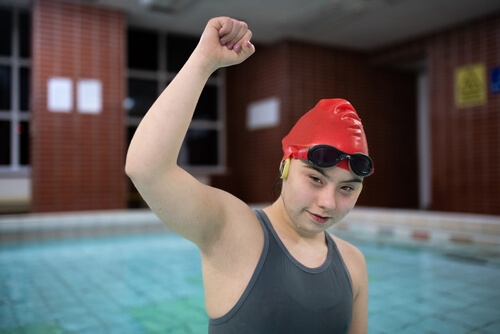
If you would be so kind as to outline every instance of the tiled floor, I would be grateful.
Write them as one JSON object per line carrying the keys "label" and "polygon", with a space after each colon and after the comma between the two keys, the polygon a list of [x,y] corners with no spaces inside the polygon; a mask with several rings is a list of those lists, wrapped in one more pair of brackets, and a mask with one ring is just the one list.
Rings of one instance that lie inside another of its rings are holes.
{"label": "tiled floor", "polygon": [[[206,333],[207,321],[204,307],[199,254],[194,245],[173,234],[148,235],[23,244],[0,244],[0,333],[135,333]],[[500,333],[500,266],[452,257],[434,252],[360,242],[359,246],[365,254],[369,269],[370,282],[369,333],[437,333],[441,334],[472,333]]]}

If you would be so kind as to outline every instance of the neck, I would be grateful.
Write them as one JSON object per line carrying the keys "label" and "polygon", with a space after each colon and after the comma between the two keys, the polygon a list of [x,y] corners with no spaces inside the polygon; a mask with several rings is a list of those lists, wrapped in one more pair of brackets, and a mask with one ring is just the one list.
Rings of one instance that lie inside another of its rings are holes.
{"label": "neck", "polygon": [[299,242],[300,240],[310,242],[314,242],[319,241],[324,242],[324,233],[313,233],[305,231],[295,222],[289,214],[282,196],[280,196],[272,205],[264,209],[265,212],[279,236],[288,240],[295,242]]}

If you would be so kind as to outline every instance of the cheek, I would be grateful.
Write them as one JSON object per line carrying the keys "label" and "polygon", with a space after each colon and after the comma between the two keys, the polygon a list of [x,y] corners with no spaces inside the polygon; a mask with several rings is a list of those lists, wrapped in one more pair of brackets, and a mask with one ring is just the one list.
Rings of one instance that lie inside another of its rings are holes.
{"label": "cheek", "polygon": [[340,195],[337,196],[337,206],[342,208],[343,211],[347,211],[348,212],[352,210],[355,205],[360,194],[359,191],[357,192],[352,194],[348,196],[344,196]]}
{"label": "cheek", "polygon": [[310,200],[312,195],[311,191],[307,185],[298,182],[294,182],[290,179],[283,183],[282,190],[282,196],[287,204],[294,207],[299,207],[306,202]]}

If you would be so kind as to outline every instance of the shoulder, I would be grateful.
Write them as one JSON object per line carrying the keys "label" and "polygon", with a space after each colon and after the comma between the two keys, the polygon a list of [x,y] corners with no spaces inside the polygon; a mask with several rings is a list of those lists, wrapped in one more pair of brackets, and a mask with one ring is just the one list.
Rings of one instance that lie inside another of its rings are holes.
{"label": "shoulder", "polygon": [[367,274],[366,263],[365,258],[363,254],[357,247],[346,241],[330,233],[329,235],[332,237],[335,242],[345,264],[350,274],[353,285],[354,294],[356,295],[358,291],[359,287],[366,285],[367,279]]}
{"label": "shoulder", "polygon": [[365,259],[363,254],[357,247],[346,241],[336,236],[329,232],[329,234],[335,242],[345,262],[355,262],[353,263],[365,266]]}
{"label": "shoulder", "polygon": [[217,229],[214,228],[208,231],[206,241],[203,248],[198,245],[204,255],[212,257],[218,262],[238,255],[242,252],[248,252],[254,249],[259,250],[259,245],[263,243],[263,230],[255,211],[245,203],[238,199],[225,202],[225,206],[220,210],[223,212],[220,217],[221,221]]}

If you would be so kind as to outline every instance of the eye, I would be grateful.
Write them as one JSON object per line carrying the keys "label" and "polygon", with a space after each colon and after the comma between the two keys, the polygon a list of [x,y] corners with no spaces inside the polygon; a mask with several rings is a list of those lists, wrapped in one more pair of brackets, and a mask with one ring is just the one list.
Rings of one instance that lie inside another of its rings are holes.
{"label": "eye", "polygon": [[355,188],[349,185],[344,185],[346,186],[342,186],[341,189],[342,190],[346,192],[351,192],[355,190]]}
{"label": "eye", "polygon": [[347,183],[340,185],[340,188],[339,188],[344,194],[349,195],[360,192],[362,188],[362,184],[360,183]]}
{"label": "eye", "polygon": [[321,184],[323,183],[321,179],[318,177],[314,175],[310,175],[309,177],[312,182],[316,184]]}

